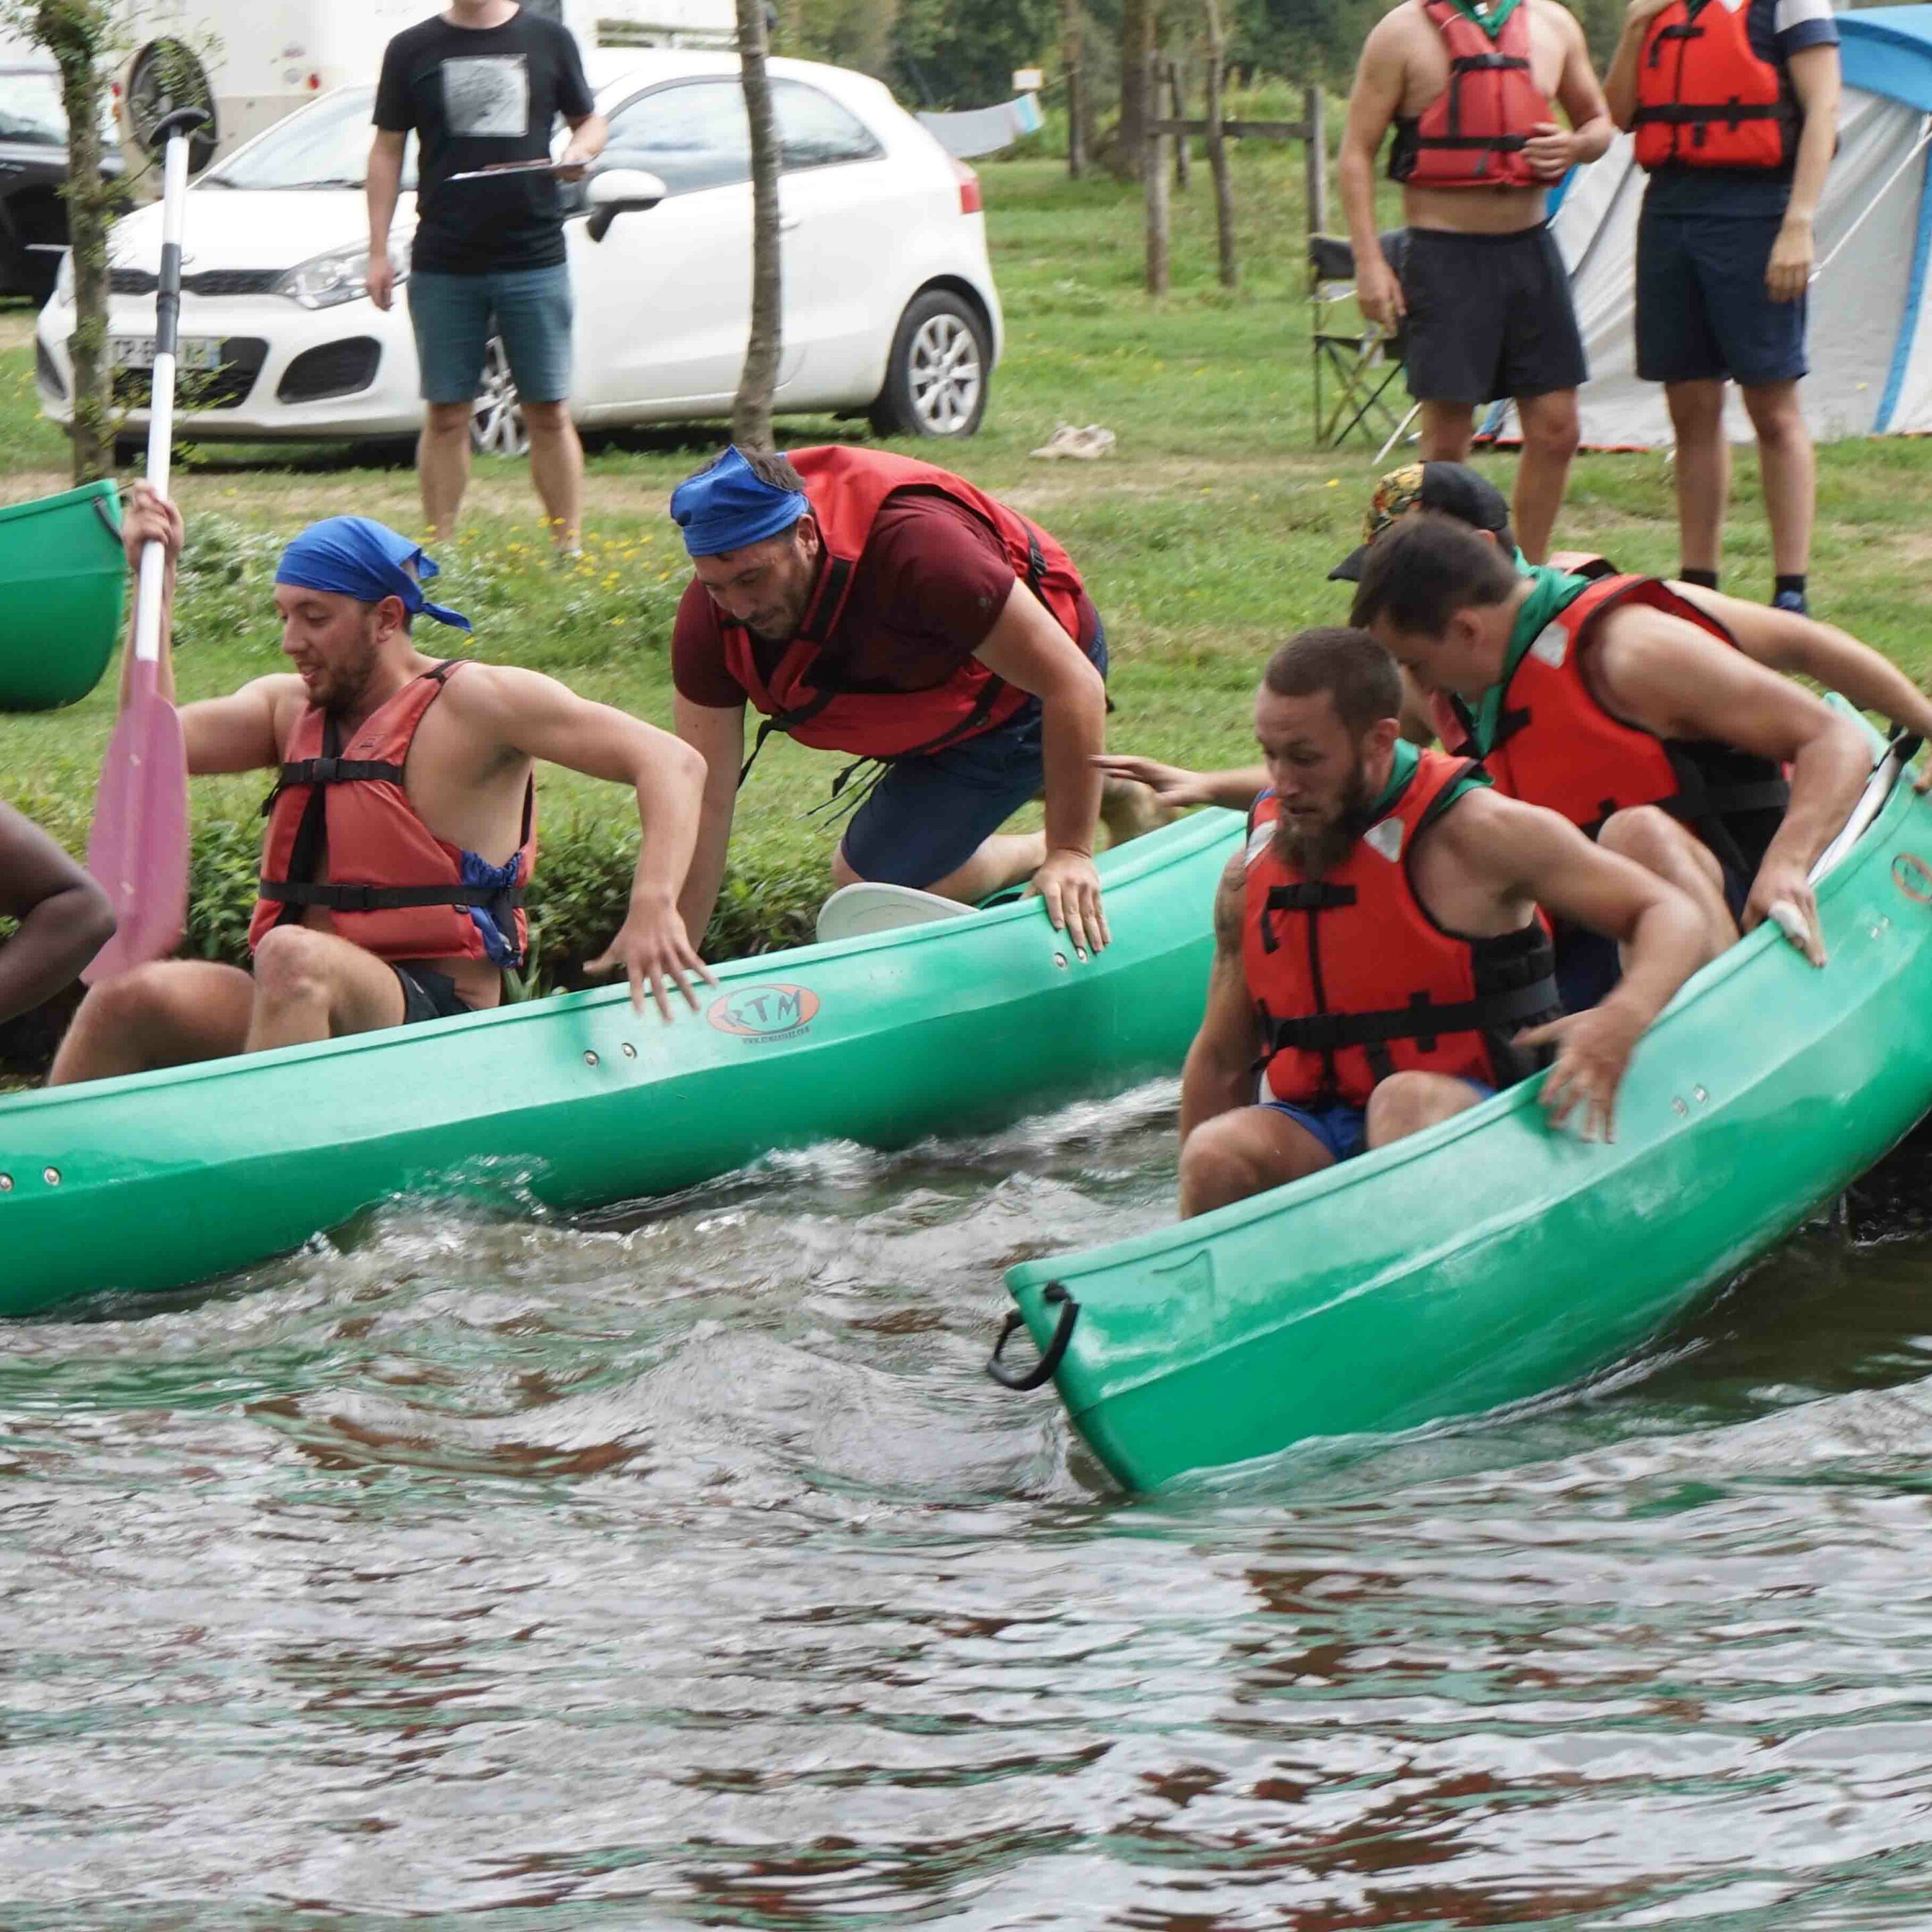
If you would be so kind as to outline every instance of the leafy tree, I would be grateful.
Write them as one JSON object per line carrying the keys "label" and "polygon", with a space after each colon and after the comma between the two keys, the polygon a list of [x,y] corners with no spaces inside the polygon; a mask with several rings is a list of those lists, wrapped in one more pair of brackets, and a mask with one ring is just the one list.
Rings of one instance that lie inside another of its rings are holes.
{"label": "leafy tree", "polygon": [[1058,0],[901,0],[890,41],[887,75],[904,96],[926,107],[968,109],[1009,99],[1015,69],[1042,64],[1058,43],[1061,10]]}

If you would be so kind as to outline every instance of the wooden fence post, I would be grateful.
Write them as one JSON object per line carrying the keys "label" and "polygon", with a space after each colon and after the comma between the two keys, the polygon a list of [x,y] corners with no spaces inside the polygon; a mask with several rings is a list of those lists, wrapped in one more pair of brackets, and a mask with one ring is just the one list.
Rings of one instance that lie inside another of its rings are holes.
{"label": "wooden fence post", "polygon": [[1219,272],[1221,286],[1231,290],[1238,287],[1240,275],[1231,176],[1223,127],[1223,88],[1225,47],[1218,0],[1204,0],[1208,34],[1206,86],[1207,150],[1216,196],[1219,248]]}
{"label": "wooden fence post", "polygon": [[1164,152],[1165,136],[1154,130],[1160,124],[1157,112],[1160,56],[1152,52],[1146,57],[1144,97],[1153,111],[1145,117],[1147,130],[1142,155],[1145,210],[1147,292],[1152,297],[1162,297],[1168,292],[1170,280],[1170,191]]}
{"label": "wooden fence post", "polygon": [[1063,0],[1063,59],[1065,69],[1068,134],[1067,161],[1069,176],[1077,180],[1084,175],[1087,161],[1084,92],[1082,67],[1082,0]]}
{"label": "wooden fence post", "polygon": [[[1186,114],[1186,97],[1181,66],[1178,58],[1170,56],[1166,62],[1172,116],[1177,122],[1185,120]],[[1191,141],[1184,134],[1175,138],[1174,154],[1174,184],[1178,191],[1186,193],[1191,184]]]}
{"label": "wooden fence post", "polygon": [[1328,158],[1324,123],[1324,94],[1319,82],[1306,86],[1304,97],[1306,194],[1307,232],[1311,236],[1325,232],[1328,218]]}

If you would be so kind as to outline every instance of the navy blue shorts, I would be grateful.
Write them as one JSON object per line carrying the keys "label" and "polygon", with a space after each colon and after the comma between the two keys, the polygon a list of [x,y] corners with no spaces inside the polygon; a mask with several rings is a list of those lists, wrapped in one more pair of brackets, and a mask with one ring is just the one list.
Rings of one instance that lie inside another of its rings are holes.
{"label": "navy blue shorts", "polygon": [[[1321,1144],[1337,1165],[1366,1151],[1366,1112],[1340,1102],[1327,1108],[1310,1109],[1276,1100],[1261,1102],[1268,1110],[1280,1112],[1299,1124]],[[1496,1089],[1484,1082],[1471,1080],[1463,1082],[1484,1100],[1493,1096]]]}
{"label": "navy blue shorts", "polygon": [[1806,341],[1808,302],[1774,302],[1765,286],[1766,268],[1783,218],[1776,214],[1719,215],[1654,212],[1646,202],[1640,218],[1636,248],[1636,318],[1637,373],[1642,380],[1668,383],[1726,379],[1751,387],[1798,380],[1808,371]]}
{"label": "navy blue shorts", "polygon": [[[1614,940],[1561,920],[1552,921],[1556,978],[1561,1004],[1565,1014],[1574,1014],[1599,1005],[1620,981],[1622,970],[1619,946]],[[1752,880],[1720,860],[1725,902],[1733,918],[1741,921]]]}
{"label": "navy blue shorts", "polygon": [[[847,866],[861,880],[924,889],[951,875],[1010,817],[1040,794],[1044,782],[1041,706],[1031,700],[1004,724],[928,755],[894,760],[847,827],[842,848]],[[1104,631],[1097,628],[1090,656],[1104,674],[1108,664]]]}

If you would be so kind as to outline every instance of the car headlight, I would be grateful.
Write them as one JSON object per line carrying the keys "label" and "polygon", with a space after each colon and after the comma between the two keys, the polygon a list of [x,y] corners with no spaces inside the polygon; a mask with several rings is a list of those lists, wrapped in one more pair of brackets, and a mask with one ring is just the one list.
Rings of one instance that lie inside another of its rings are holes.
{"label": "car headlight", "polygon": [[[314,257],[284,275],[275,291],[311,310],[333,308],[367,296],[368,256],[364,247],[338,250]],[[404,242],[392,243],[391,257],[398,284],[406,278],[410,268],[410,244]]]}
{"label": "car headlight", "polygon": [[72,251],[68,250],[62,252],[60,259],[54,291],[54,299],[64,305],[71,305],[74,298],[74,274]]}

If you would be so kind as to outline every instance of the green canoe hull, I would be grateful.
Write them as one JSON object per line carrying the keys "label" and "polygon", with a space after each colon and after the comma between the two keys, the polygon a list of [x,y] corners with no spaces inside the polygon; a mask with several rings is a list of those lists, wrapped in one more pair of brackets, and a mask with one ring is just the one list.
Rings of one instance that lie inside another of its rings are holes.
{"label": "green canoe hull", "polygon": [[719,968],[720,991],[668,1025],[614,989],[564,995],[476,1016],[0,1101],[0,1315],[26,1315],[103,1291],[159,1291],[206,1280],[286,1252],[386,1199],[428,1191],[573,1210],[672,1191],[707,1180],[773,1150],[841,1138],[890,1148],[937,1131],[974,1131],[1178,1067],[1197,1023],[1211,948],[1210,908],[1217,877],[1242,832],[1239,815],[1220,812],[1179,823],[1102,858],[1114,944],[1083,960],[1031,900],[902,932],[773,954]]}
{"label": "green canoe hull", "polygon": [[1876,1162],[1932,1106],[1932,812],[1906,782],[1818,889],[1830,963],[1817,971],[1767,927],[1694,978],[1642,1045],[1622,1094],[1614,1144],[1592,1144],[1545,1127],[1532,1082],[1423,1135],[1258,1198],[1113,1248],[1018,1267],[1007,1282],[1038,1347],[1071,1322],[1054,1381],[1078,1428],[1121,1484],[1144,1491],[1181,1474],[1274,1454],[1302,1440],[1401,1431],[1542,1396],[1601,1371],[1642,1346]]}
{"label": "green canoe hull", "polygon": [[105,481],[49,498],[0,508],[0,711],[21,712],[52,710],[76,702],[93,690],[104,674],[120,632],[128,572],[120,538],[119,500],[116,485]]}

